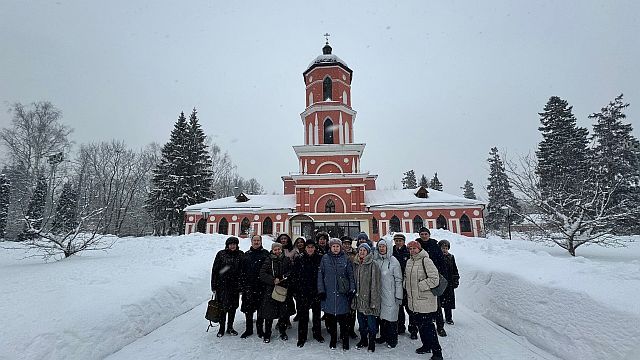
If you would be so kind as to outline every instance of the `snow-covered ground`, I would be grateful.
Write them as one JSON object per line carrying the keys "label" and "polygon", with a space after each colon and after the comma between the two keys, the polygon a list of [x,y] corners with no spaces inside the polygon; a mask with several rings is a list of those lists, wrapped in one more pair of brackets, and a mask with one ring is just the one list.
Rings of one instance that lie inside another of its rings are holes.
{"label": "snow-covered ground", "polygon": [[[207,323],[203,317],[206,302],[210,295],[209,284],[210,268],[214,253],[223,247],[225,236],[195,234],[190,236],[133,238],[122,239],[108,252],[87,253],[58,262],[44,263],[37,259],[19,260],[25,254],[16,250],[0,249],[0,319],[0,359],[90,359],[110,357],[116,359],[184,359],[249,358],[258,355],[268,358],[302,355],[313,358],[346,356],[342,351],[330,351],[326,344],[317,344],[311,341],[302,350],[295,347],[295,328],[289,331],[290,340],[286,343],[277,340],[266,346],[255,337],[244,340],[234,337],[215,338],[215,332],[205,333]],[[448,326],[449,337],[440,338],[447,359],[640,359],[640,300],[640,241],[622,249],[580,248],[575,259],[558,249],[528,242],[514,240],[467,238],[436,229],[433,238],[450,240],[462,276],[457,295],[459,309],[454,311],[455,326]],[[402,336],[396,350],[380,349],[373,358],[397,358],[418,357],[413,351],[420,344]],[[361,351],[351,350],[348,358],[371,357]],[[237,315],[236,328],[243,329],[243,316]],[[242,240],[241,249],[248,249],[248,240]]]}

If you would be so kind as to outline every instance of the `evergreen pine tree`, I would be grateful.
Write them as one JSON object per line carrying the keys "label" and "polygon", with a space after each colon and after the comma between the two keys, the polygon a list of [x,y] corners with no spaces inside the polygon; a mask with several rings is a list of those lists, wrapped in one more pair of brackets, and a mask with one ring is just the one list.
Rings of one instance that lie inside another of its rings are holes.
{"label": "evergreen pine tree", "polygon": [[[514,221],[521,212],[520,208],[514,195],[503,163],[496,147],[493,147],[490,151],[488,160],[490,170],[489,179],[489,184],[487,188],[489,200],[487,207],[487,215],[485,221],[485,225],[487,229],[495,230],[504,229],[507,225],[507,221]],[[507,206],[511,208],[510,213],[512,217],[510,220],[507,217],[509,213],[503,208]]]}
{"label": "evergreen pine tree", "polygon": [[214,198],[213,185],[212,160],[206,142],[206,137],[198,121],[196,108],[194,108],[189,119],[188,129],[189,149],[187,153],[188,157],[190,179],[190,183],[188,205],[200,203]]}
{"label": "evergreen pine tree", "polygon": [[5,237],[5,233],[7,222],[10,199],[11,184],[7,176],[3,172],[0,176],[0,239],[3,239]]}
{"label": "evergreen pine tree", "polygon": [[423,174],[420,179],[418,185],[419,186],[427,188],[429,187],[429,182],[425,175]]}
{"label": "evergreen pine tree", "polygon": [[62,233],[67,233],[75,228],[78,223],[77,219],[78,215],[78,193],[73,187],[71,183],[67,182],[63,186],[62,192],[57,203],[56,208],[52,231],[57,234]]}
{"label": "evergreen pine tree", "polygon": [[162,148],[160,162],[153,171],[152,186],[147,202],[147,208],[154,218],[157,235],[171,235],[181,233],[183,228],[183,209],[190,203],[190,197],[188,191],[190,184],[189,171],[190,167],[187,154],[190,149],[188,134],[188,124],[182,111],[170,135],[170,140]]}
{"label": "evergreen pine tree", "polygon": [[443,190],[443,185],[438,178],[437,173],[438,172],[436,172],[431,180],[430,184],[430,188],[441,191]]}
{"label": "evergreen pine tree", "polygon": [[402,180],[403,189],[413,189],[417,188],[417,184],[416,177],[414,170],[410,170],[406,172],[405,172],[403,177]]}
{"label": "evergreen pine tree", "polygon": [[584,181],[588,179],[587,172],[589,167],[588,162],[587,141],[588,131],[576,125],[576,121],[568,102],[554,95],[549,100],[540,114],[541,125],[539,129],[542,133],[543,139],[540,143],[536,153],[538,160],[537,172],[540,178],[540,188],[543,196],[553,203],[562,204],[567,207],[575,206],[568,199],[579,193],[581,188],[586,185]]}
{"label": "evergreen pine tree", "polygon": [[618,207],[616,211],[626,214],[618,223],[617,232],[633,231],[639,228],[640,208],[640,160],[638,152],[638,141],[632,134],[632,125],[622,123],[626,116],[624,111],[630,104],[624,103],[622,93],[600,111],[589,116],[597,122],[593,125],[593,134],[594,146],[592,150],[591,169],[590,174],[598,180],[605,190],[612,193],[611,206]]}
{"label": "evergreen pine tree", "polygon": [[29,223],[25,223],[23,230],[19,237],[20,240],[32,239],[36,237],[30,229],[30,227],[37,230],[41,229],[42,226],[48,188],[47,182],[44,176],[41,174],[37,180],[36,186],[27,207],[27,211],[25,215],[26,219]]}
{"label": "evergreen pine tree", "polygon": [[468,180],[467,179],[463,187],[460,188],[464,190],[464,192],[463,196],[468,199],[477,199],[474,189],[473,183],[472,183]]}

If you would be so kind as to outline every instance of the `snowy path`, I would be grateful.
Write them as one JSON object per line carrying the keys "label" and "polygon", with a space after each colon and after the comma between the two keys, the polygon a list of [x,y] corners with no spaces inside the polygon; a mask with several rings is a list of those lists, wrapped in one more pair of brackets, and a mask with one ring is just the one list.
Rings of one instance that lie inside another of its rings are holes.
{"label": "snowy path", "polygon": [[[405,335],[401,335],[397,349],[388,349],[379,345],[374,355],[362,350],[355,350],[355,340],[351,343],[353,349],[346,353],[341,350],[329,351],[327,343],[320,344],[311,339],[302,350],[296,347],[296,323],[288,333],[290,339],[286,342],[280,341],[276,336],[270,344],[265,344],[255,335],[247,339],[228,336],[219,339],[215,337],[217,327],[205,332],[207,323],[203,316],[206,306],[206,302],[195,308],[108,357],[111,360],[134,359],[218,359],[231,358],[235,360],[248,359],[254,360],[259,353],[260,360],[273,359],[283,359],[289,356],[304,356],[310,359],[330,358],[335,359],[385,359],[428,358],[428,356],[415,354],[414,350],[421,345],[419,340],[412,341]],[[466,308],[461,307],[453,312],[456,325],[446,327],[450,336],[440,339],[445,359],[458,360],[479,360],[484,359],[503,360],[544,360],[559,359],[530,344],[527,340],[504,329]],[[238,311],[235,328],[241,332],[244,327],[244,315]]]}

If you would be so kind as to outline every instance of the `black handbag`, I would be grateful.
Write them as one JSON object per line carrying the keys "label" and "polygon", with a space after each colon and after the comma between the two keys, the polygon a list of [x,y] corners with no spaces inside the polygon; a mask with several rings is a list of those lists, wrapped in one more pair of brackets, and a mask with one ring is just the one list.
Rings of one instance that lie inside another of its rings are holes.
{"label": "black handbag", "polygon": [[207,309],[205,315],[205,319],[209,320],[209,325],[206,331],[208,331],[213,325],[213,323],[220,323],[223,313],[222,304],[219,300],[215,299],[212,294],[212,299],[208,301]]}
{"label": "black handbag", "polygon": [[[433,295],[437,297],[442,295],[445,291],[448,285],[448,282],[444,276],[442,276],[439,272],[439,284],[435,287],[430,289]],[[423,269],[428,279],[428,275],[424,263],[424,258],[422,262]]]}

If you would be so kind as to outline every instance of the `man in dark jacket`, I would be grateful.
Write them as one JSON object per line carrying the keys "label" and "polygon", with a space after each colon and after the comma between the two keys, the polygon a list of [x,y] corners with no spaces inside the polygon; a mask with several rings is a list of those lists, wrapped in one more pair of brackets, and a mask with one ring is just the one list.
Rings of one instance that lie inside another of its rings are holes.
{"label": "man in dark jacket", "polygon": [[[404,279],[405,270],[407,261],[410,257],[409,250],[405,244],[406,240],[405,236],[400,233],[396,233],[393,238],[394,243],[393,252],[393,256],[399,261],[403,277]],[[398,317],[398,334],[403,334],[406,330],[405,326],[406,322],[405,311],[409,316],[409,329],[412,339],[417,339],[418,329],[413,323],[411,316],[410,311],[407,307],[407,298],[406,291],[405,289],[402,304],[399,308]]]}
{"label": "man in dark jacket", "polygon": [[[437,240],[430,238],[430,230],[423,226],[419,231],[420,239],[417,240],[421,245],[424,250],[428,253],[429,257],[437,268],[439,273],[445,278],[449,278],[449,270],[442,251]],[[443,337],[448,335],[444,329],[444,320],[440,317],[436,316],[436,326],[438,335]],[[441,310],[440,301],[438,301],[438,306],[437,313],[440,314]]]}
{"label": "man in dark jacket", "polygon": [[[253,313],[257,311],[263,299],[263,286],[259,279],[259,275],[260,269],[263,263],[269,256],[269,251],[262,247],[262,237],[259,235],[254,235],[251,240],[251,247],[244,255],[242,262],[242,276],[241,280],[242,286],[242,302],[241,311],[245,313],[246,321],[246,329],[240,338],[246,338],[253,334]],[[258,336],[262,338],[263,334],[263,329],[264,319],[258,317],[256,321],[256,329]]]}
{"label": "man in dark jacket", "polygon": [[318,254],[315,242],[310,239],[305,241],[305,249],[302,255],[295,260],[293,265],[291,283],[291,289],[296,302],[298,318],[298,336],[297,347],[303,347],[307,339],[309,318],[309,310],[312,310],[312,328],[313,338],[318,342],[323,343],[324,339],[321,334],[321,315],[320,302],[317,291],[317,282],[318,272],[322,256]]}

